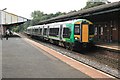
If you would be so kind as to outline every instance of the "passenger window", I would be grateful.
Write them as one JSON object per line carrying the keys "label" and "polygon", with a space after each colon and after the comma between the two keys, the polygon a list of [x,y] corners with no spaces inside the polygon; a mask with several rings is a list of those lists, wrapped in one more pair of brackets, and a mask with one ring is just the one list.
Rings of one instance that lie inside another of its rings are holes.
{"label": "passenger window", "polygon": [[49,35],[51,36],[58,37],[59,32],[59,28],[50,28],[50,32]]}
{"label": "passenger window", "polygon": [[63,38],[70,38],[71,32],[72,31],[68,28],[63,28]]}
{"label": "passenger window", "polygon": [[35,34],[39,33],[38,32],[38,29],[35,29]]}
{"label": "passenger window", "polygon": [[[91,24],[89,26],[89,35],[94,35],[95,31],[95,27]],[[97,34],[97,30],[96,28],[96,32]]]}

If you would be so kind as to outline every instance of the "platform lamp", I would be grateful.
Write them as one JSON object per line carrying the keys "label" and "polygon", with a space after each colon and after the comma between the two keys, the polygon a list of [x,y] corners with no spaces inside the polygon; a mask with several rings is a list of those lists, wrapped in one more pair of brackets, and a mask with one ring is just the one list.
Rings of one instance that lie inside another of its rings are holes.
{"label": "platform lamp", "polygon": [[1,35],[1,41],[2,39],[3,34],[3,30],[2,19],[2,11],[6,10],[8,8],[3,8],[5,9],[0,10],[0,24],[1,32],[0,37]]}

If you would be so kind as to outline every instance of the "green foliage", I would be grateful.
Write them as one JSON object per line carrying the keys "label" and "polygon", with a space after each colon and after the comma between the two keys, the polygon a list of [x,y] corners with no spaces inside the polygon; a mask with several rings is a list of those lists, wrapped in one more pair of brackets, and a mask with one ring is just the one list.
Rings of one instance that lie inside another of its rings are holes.
{"label": "green foliage", "polygon": [[[15,31],[24,31],[27,27],[36,25],[37,24],[41,21],[50,19],[54,17],[60,16],[61,15],[65,15],[66,13],[58,12],[54,14],[53,13],[49,14],[45,14],[44,12],[39,11],[35,11],[31,13],[32,20],[27,22],[22,25],[19,26],[21,27],[15,28]],[[89,2],[89,0],[86,4],[86,5],[83,9],[91,8],[91,7],[98,6],[106,3],[102,2]],[[68,12],[68,13],[72,13],[77,11],[75,10]],[[81,9],[81,10],[82,10],[82,9]]]}
{"label": "green foliage", "polygon": [[19,28],[18,30],[19,26],[15,26],[14,28],[13,26],[11,30],[14,32],[19,32]]}
{"label": "green foliage", "polygon": [[54,14],[53,13],[49,14],[44,14],[43,12],[39,11],[34,11],[33,13],[32,11],[31,17],[33,18],[30,24],[32,25],[36,25],[37,24],[41,21],[49,19],[55,17],[66,14],[64,13],[58,12]]}
{"label": "green foliage", "polygon": [[44,16],[44,13],[40,11],[34,11],[33,13],[32,11],[31,17],[34,19],[43,19],[40,17]]}
{"label": "green foliage", "polygon": [[87,2],[85,7],[82,9],[87,9],[93,7],[105,4],[107,3],[101,2]]}
{"label": "green foliage", "polygon": [[37,24],[41,21],[53,18],[54,17],[55,17],[66,14],[67,13],[58,12],[54,14],[53,13],[49,14],[46,14],[40,11],[35,11],[31,13],[32,20],[30,21],[28,21],[16,28],[13,28],[13,30],[18,32],[18,31],[22,32],[22,31],[26,30],[27,27],[36,25]]}

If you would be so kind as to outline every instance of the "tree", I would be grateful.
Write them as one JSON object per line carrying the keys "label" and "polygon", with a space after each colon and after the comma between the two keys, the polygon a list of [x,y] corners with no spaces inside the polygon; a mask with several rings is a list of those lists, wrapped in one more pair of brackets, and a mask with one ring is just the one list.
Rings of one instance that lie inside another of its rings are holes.
{"label": "tree", "polygon": [[11,29],[13,30],[18,32],[18,31],[22,32],[22,31],[26,30],[27,27],[36,25],[37,24],[41,21],[49,19],[55,17],[66,14],[67,13],[57,12],[55,14],[51,13],[50,14],[46,14],[40,11],[35,11],[31,13],[32,20],[30,21],[28,21],[18,27]]}
{"label": "tree", "polygon": [[35,11],[31,13],[31,16],[33,19],[37,19],[41,20],[42,18],[40,17],[44,16],[44,13],[40,11]]}
{"label": "tree", "polygon": [[31,17],[33,18],[31,22],[30,21],[30,25],[35,25],[39,23],[41,21],[49,19],[55,17],[66,14],[67,13],[57,12],[54,14],[53,13],[47,14],[42,13],[44,12],[38,11],[34,11],[33,13],[32,11]]}
{"label": "tree", "polygon": [[111,3],[107,0],[96,0],[98,1],[94,0],[89,0],[86,2],[86,6],[82,9],[85,9],[97,6],[109,3]]}

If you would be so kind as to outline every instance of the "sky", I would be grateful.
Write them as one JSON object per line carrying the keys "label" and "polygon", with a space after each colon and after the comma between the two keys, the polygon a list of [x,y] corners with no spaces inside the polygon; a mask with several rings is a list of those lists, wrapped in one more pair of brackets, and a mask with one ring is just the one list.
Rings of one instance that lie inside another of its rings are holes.
{"label": "sky", "polygon": [[[0,10],[6,8],[8,9],[6,11],[20,16],[30,19],[31,17],[31,12],[36,11],[34,10],[39,10],[43,12],[48,14],[51,13],[55,13],[60,11],[61,12],[68,12],[72,10],[79,10],[84,7],[85,7],[86,3],[88,0],[0,0]],[[109,0],[107,1],[113,2],[120,1],[120,0]]]}

